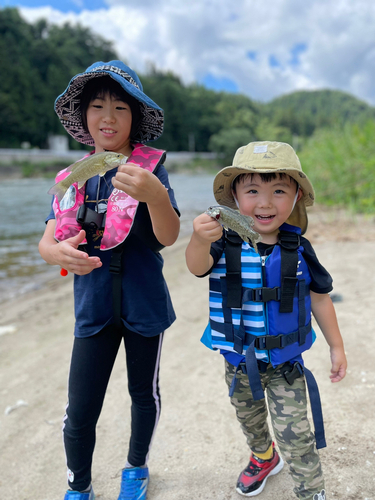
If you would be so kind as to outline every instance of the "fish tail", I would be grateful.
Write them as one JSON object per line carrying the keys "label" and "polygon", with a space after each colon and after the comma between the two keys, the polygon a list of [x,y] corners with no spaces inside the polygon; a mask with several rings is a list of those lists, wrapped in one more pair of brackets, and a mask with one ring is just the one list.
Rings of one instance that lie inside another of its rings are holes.
{"label": "fish tail", "polygon": [[65,194],[67,189],[61,185],[61,182],[59,182],[53,186],[49,189],[48,194],[53,195],[55,195],[59,202],[60,203]]}

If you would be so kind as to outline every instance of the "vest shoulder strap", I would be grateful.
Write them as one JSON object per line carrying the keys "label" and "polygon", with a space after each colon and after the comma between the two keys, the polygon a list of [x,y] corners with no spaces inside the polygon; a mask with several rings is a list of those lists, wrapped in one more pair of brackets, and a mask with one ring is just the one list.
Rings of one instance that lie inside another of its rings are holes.
{"label": "vest shoulder strap", "polygon": [[286,231],[280,231],[279,236],[279,240],[281,259],[281,288],[280,307],[279,312],[293,312],[293,300],[295,288],[297,283],[298,253],[297,251],[300,245],[300,235],[294,232]]}
{"label": "vest shoulder strap", "polygon": [[227,306],[231,308],[241,308],[242,304],[242,291],[241,268],[241,256],[242,240],[238,234],[230,230],[225,233],[225,244],[226,266],[227,299]]}

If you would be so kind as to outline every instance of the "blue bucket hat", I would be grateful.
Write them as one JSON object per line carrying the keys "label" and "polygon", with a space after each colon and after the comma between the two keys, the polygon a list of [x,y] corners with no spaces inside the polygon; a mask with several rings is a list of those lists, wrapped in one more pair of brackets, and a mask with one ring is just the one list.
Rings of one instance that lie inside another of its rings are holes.
{"label": "blue bucket hat", "polygon": [[81,143],[89,145],[94,145],[93,137],[85,130],[82,120],[80,106],[82,92],[87,82],[93,78],[105,76],[109,75],[112,78],[131,96],[139,102],[140,112],[141,117],[137,131],[132,141],[142,143],[155,140],[161,136],[163,131],[164,117],[164,111],[144,93],[142,85],[136,73],[130,68],[122,62],[117,60],[106,62],[97,62],[87,68],[85,72],[77,75],[73,77],[65,91],[56,99],[54,108],[62,124],[68,133],[76,140]]}

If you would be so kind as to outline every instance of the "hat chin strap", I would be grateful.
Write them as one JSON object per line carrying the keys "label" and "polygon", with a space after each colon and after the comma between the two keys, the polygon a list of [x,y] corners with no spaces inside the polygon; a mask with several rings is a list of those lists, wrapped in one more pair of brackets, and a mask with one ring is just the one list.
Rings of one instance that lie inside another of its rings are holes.
{"label": "hat chin strap", "polygon": [[291,212],[292,213],[295,207],[299,193],[300,187],[299,183],[298,186],[296,194],[294,199],[293,206]]}
{"label": "hat chin strap", "polygon": [[240,208],[239,205],[236,195],[232,187],[231,192],[233,197],[236,205],[238,209]]}

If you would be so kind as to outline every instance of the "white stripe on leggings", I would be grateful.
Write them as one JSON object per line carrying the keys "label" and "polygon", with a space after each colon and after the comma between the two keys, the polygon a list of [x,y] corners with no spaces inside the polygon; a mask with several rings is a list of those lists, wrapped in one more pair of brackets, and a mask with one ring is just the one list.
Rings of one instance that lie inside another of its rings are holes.
{"label": "white stripe on leggings", "polygon": [[148,461],[151,448],[154,437],[160,416],[161,409],[160,398],[157,390],[158,388],[157,381],[161,355],[162,345],[164,334],[162,331],[159,338],[159,343],[156,363],[155,366],[153,381],[153,394],[155,402],[156,408],[156,415],[154,429],[151,438],[148,452],[146,456],[145,463],[144,465],[146,465]]}

